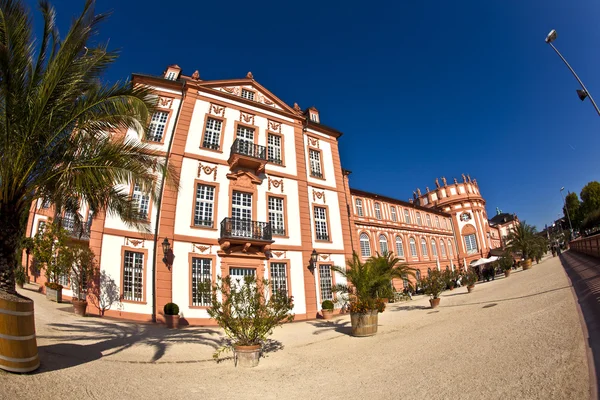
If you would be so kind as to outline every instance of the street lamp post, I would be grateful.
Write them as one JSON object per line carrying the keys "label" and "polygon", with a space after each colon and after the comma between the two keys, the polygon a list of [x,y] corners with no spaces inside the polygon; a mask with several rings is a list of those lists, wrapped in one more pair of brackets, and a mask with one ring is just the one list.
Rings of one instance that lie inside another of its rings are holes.
{"label": "street lamp post", "polygon": [[577,80],[581,86],[582,90],[577,90],[577,94],[582,102],[588,96],[590,100],[599,116],[600,114],[600,110],[593,99],[590,93],[586,88],[581,80],[578,76],[573,69],[562,55],[556,48],[552,43],[556,39],[557,35],[556,31],[552,30],[547,36],[545,40],[553,49],[558,55],[569,69]]}
{"label": "street lamp post", "polygon": [[568,207],[566,203],[566,200],[563,194],[564,187],[561,187],[560,191],[563,201],[568,219],[570,228],[571,238],[572,240],[573,236],[573,231],[572,224],[570,218]]}

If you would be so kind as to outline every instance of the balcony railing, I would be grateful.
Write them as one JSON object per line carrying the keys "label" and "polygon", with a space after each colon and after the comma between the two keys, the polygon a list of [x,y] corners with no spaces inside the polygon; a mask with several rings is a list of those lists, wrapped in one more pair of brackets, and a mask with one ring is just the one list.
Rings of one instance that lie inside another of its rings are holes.
{"label": "balcony railing", "polygon": [[328,241],[329,239],[329,235],[326,233],[316,233],[316,238],[317,240]]}
{"label": "balcony railing", "polygon": [[221,221],[220,234],[221,238],[247,239],[251,240],[272,241],[272,233],[271,224],[267,222],[263,222],[247,220],[243,220],[235,218],[226,218]]}
{"label": "balcony railing", "polygon": [[246,156],[266,161],[267,150],[265,146],[258,145],[250,142],[246,140],[242,140],[238,138],[234,142],[231,148],[232,154],[237,154]]}
{"label": "balcony railing", "polygon": [[63,229],[65,229],[70,237],[83,240],[89,240],[91,224],[86,222],[83,225],[75,223],[75,221],[68,217],[63,217],[60,222]]}
{"label": "balcony railing", "polygon": [[321,172],[313,170],[312,169],[310,174],[313,178],[314,177],[321,179],[323,178],[323,174]]}

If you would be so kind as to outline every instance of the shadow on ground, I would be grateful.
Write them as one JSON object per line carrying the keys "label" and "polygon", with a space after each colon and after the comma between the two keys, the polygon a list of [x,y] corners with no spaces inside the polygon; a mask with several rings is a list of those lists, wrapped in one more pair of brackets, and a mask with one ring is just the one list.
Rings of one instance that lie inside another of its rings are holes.
{"label": "shadow on ground", "polygon": [[[38,351],[43,362],[37,374],[69,368],[114,355],[137,345],[143,345],[151,348],[151,355],[147,360],[137,361],[120,361],[112,359],[106,361],[140,363],[158,363],[171,346],[182,344],[195,344],[208,346],[215,351],[221,347],[230,343],[220,330],[208,328],[187,328],[175,330],[167,329],[163,326],[154,324],[114,323],[89,318],[84,321],[73,322],[69,324],[55,323],[47,325],[52,330],[57,331],[56,335],[39,335],[38,338],[52,340],[58,343],[39,346]],[[264,343],[263,354],[278,351],[284,347],[279,341],[269,340]],[[199,360],[179,361],[172,363],[183,363],[204,362],[212,359],[197,359]]]}
{"label": "shadow on ground", "polygon": [[545,291],[534,293],[526,295],[508,298],[500,299],[496,299],[480,302],[465,303],[461,304],[449,305],[445,305],[441,304],[441,306],[446,307],[459,307],[479,305],[493,303],[515,300],[532,297],[541,295],[557,291],[571,288],[571,286],[565,286],[558,288],[550,289]]}
{"label": "shadow on ground", "polygon": [[560,255],[560,260],[572,284],[573,289],[581,309],[588,333],[588,342],[592,353],[593,361],[595,368],[595,395],[598,395],[598,389],[600,386],[600,309],[599,305],[600,301],[600,260],[583,254],[577,253],[571,250]]}
{"label": "shadow on ground", "polygon": [[352,331],[351,325],[351,321],[346,319],[334,319],[330,320],[322,320],[310,321],[309,323],[318,329],[314,331],[312,335],[317,335],[331,331],[333,331],[344,334],[350,335]]}
{"label": "shadow on ground", "polygon": [[391,307],[385,309],[388,310],[393,312],[402,311],[422,310],[426,309],[430,309],[432,307],[427,306],[417,305],[406,305],[404,306]]}

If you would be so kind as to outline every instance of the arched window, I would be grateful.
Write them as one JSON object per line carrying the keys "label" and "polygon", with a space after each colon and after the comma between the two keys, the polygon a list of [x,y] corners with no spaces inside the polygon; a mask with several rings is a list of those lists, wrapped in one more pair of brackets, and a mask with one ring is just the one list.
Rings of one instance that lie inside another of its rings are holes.
{"label": "arched window", "polygon": [[435,218],[436,227],[439,228],[440,228],[440,223],[439,218],[437,215]]}
{"label": "arched window", "polygon": [[440,242],[440,246],[441,256],[445,258],[446,256],[446,248],[444,243],[442,239]]}
{"label": "arched window", "polygon": [[419,281],[421,280],[421,274],[420,270],[417,269],[415,273],[416,277],[416,280]]}
{"label": "arched window", "polygon": [[403,241],[402,240],[400,236],[397,236],[395,240],[396,251],[396,255],[399,257],[404,257]]}
{"label": "arched window", "polygon": [[447,221],[444,217],[442,220],[443,229],[446,229],[444,230],[448,229],[447,226]]}
{"label": "arched window", "polygon": [[450,240],[448,240],[448,252],[450,257],[454,256],[453,255],[452,244]]}
{"label": "arched window", "polygon": [[416,214],[417,225],[418,224],[419,226],[422,225],[421,215],[418,211]]}
{"label": "arched window", "polygon": [[360,236],[360,241],[361,255],[364,257],[370,257],[371,255],[370,242],[369,237],[366,233],[362,233]]}
{"label": "arched window", "polygon": [[449,266],[446,266],[446,271],[449,272],[450,270]]}
{"label": "arched window", "polygon": [[430,276],[432,271],[431,268],[428,268],[427,271],[428,276]]}
{"label": "arched window", "polygon": [[397,218],[396,207],[392,206],[391,209],[391,217],[393,222],[397,222]]}
{"label": "arched window", "polygon": [[387,253],[388,251],[388,244],[387,239],[385,235],[381,234],[379,237],[379,242],[381,256]]}
{"label": "arched window", "polygon": [[356,199],[356,210],[357,214],[359,217],[363,217],[364,215],[363,208],[363,204],[362,199]]}
{"label": "arched window", "polygon": [[431,218],[429,214],[426,214],[426,218],[427,226],[431,227],[432,226],[431,222]]}
{"label": "arched window", "polygon": [[427,245],[426,241],[423,237],[421,240],[422,254],[424,256],[428,256]]}
{"label": "arched window", "polygon": [[405,223],[410,224],[411,222],[410,214],[408,209],[404,209]]}
{"label": "arched window", "polygon": [[435,257],[437,257],[437,248],[436,243],[434,239],[432,239],[431,242],[432,255]]}
{"label": "arched window", "polygon": [[377,219],[382,219],[381,210],[381,208],[380,203],[375,203],[374,205],[375,215]]}
{"label": "arched window", "polygon": [[418,257],[416,245],[416,242],[414,238],[410,238],[409,244],[410,246],[411,256],[414,257]]}

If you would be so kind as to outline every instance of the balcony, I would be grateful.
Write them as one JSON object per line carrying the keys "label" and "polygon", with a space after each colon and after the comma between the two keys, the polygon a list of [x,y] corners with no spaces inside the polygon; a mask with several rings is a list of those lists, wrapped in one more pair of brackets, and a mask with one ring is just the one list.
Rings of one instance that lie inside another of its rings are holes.
{"label": "balcony", "polygon": [[242,245],[241,251],[245,253],[249,252],[252,246],[258,247],[261,251],[265,252],[270,249],[270,244],[274,242],[272,239],[272,231],[271,224],[267,222],[263,222],[247,220],[243,220],[235,218],[225,218],[221,221],[220,228],[220,237],[219,242],[221,245],[222,250],[234,250],[232,245]]}
{"label": "balcony", "polygon": [[245,140],[240,140],[238,137],[234,142],[231,148],[230,156],[228,162],[231,168],[232,169],[236,167],[248,168],[259,173],[263,172],[267,161],[267,150],[265,146],[258,145]]}
{"label": "balcony", "polygon": [[60,218],[61,226],[67,233],[71,238],[79,240],[88,241],[90,237],[91,220],[90,223],[79,224],[74,221],[74,219],[67,215],[68,216]]}

